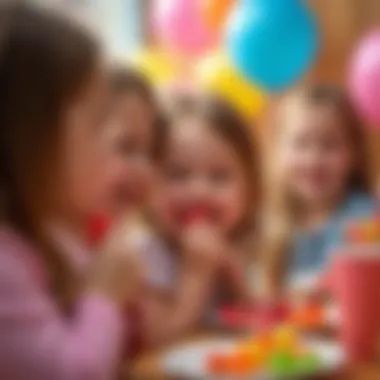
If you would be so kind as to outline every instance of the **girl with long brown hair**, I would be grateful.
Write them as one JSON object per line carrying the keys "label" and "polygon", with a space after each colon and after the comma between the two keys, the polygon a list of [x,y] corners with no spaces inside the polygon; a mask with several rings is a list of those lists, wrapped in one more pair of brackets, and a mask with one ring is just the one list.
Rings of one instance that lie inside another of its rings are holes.
{"label": "girl with long brown hair", "polygon": [[145,259],[147,276],[147,294],[143,301],[147,308],[144,335],[149,344],[159,344],[181,336],[195,328],[219,306],[226,304],[237,304],[251,301],[249,282],[257,215],[261,197],[261,180],[259,171],[258,152],[251,131],[239,114],[222,100],[207,96],[183,96],[174,101],[167,124],[162,124],[160,150],[156,152],[157,171],[155,189],[148,216],[152,226],[152,236],[146,239],[142,255]]}
{"label": "girl with long brown hair", "polygon": [[351,218],[364,217],[372,212],[374,206],[369,191],[369,167],[364,131],[343,90],[329,86],[315,86],[296,90],[287,96],[280,105],[271,148],[271,168],[268,174],[267,198],[264,221],[264,239],[262,253],[264,265],[264,286],[270,298],[282,298],[292,284],[297,290],[312,288],[327,264],[336,244],[339,244],[345,224]]}
{"label": "girl with long brown hair", "polygon": [[122,312],[127,302],[134,297],[138,280],[138,266],[134,253],[125,243],[126,231],[118,229],[104,245],[101,252],[90,265],[85,243],[88,217],[99,210],[107,208],[120,179],[126,175],[120,154],[115,154],[113,128],[108,124],[109,106],[109,81],[98,44],[85,29],[64,16],[20,1],[7,1],[0,4],[0,218],[0,378],[16,380],[105,380],[114,378],[123,332]]}

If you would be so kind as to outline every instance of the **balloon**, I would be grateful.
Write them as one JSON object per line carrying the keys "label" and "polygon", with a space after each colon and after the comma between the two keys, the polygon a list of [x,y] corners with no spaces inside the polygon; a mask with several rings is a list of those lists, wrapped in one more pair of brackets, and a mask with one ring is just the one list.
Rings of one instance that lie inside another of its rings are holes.
{"label": "balloon", "polygon": [[200,0],[202,7],[202,12],[204,19],[206,23],[212,30],[216,31],[220,31],[224,24],[227,18],[229,12],[232,8],[233,3],[234,4],[235,0]]}
{"label": "balloon", "polygon": [[153,22],[159,39],[163,44],[176,50],[188,54],[200,54],[206,49],[212,46],[215,39],[214,37],[203,21],[201,15],[201,10],[198,2],[194,0],[156,0],[156,5],[153,14]]}
{"label": "balloon", "polygon": [[131,59],[133,65],[139,70],[143,73],[155,84],[161,85],[166,83],[172,80],[176,73],[176,66],[173,60],[167,55],[157,50],[148,50],[150,49],[137,52]]}
{"label": "balloon", "polygon": [[234,10],[228,23],[227,32],[227,50],[234,65],[250,80],[269,92],[280,92],[295,83],[306,71],[315,59],[318,48],[318,31],[315,20],[304,0],[242,0]]}
{"label": "balloon", "polygon": [[240,76],[233,67],[226,56],[219,54],[212,54],[199,63],[196,69],[196,78],[201,86],[206,90],[219,96],[227,101],[232,105],[246,117],[251,119],[259,114],[262,110],[265,103],[264,97],[260,90],[251,85]]}
{"label": "balloon", "polygon": [[359,111],[373,127],[380,128],[380,29],[372,32],[368,35],[360,42],[358,47],[354,54],[349,71],[349,86],[352,98]]}

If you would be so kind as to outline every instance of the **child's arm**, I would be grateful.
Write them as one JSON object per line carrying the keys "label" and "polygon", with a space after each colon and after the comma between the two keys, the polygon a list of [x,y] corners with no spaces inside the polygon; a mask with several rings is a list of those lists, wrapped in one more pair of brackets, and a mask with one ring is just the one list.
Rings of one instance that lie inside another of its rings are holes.
{"label": "child's arm", "polygon": [[203,315],[212,286],[212,276],[208,274],[204,273],[183,271],[177,288],[173,297],[168,297],[152,289],[147,295],[144,301],[145,307],[146,322],[145,341],[149,347],[164,344],[179,337],[184,336],[196,327]]}
{"label": "child's arm", "polygon": [[144,301],[145,306],[146,322],[145,340],[148,345],[159,345],[185,335],[196,327],[203,315],[212,290],[216,274],[220,264],[220,256],[223,248],[218,236],[210,226],[200,226],[188,231],[188,235],[184,244],[183,258],[176,287],[172,289],[171,296],[164,296],[157,291],[149,291],[147,297]]}
{"label": "child's arm", "polygon": [[111,237],[91,269],[85,285],[85,290],[74,305],[69,317],[65,316],[57,306],[49,290],[49,281],[40,275],[41,264],[38,260],[39,254],[18,236],[0,232],[0,377],[18,380],[108,380],[114,377],[121,354],[120,349],[124,326],[121,313],[127,301],[133,298],[139,283],[139,269],[136,253],[125,250],[125,230],[118,229]]}
{"label": "child's arm", "polygon": [[120,342],[122,334],[122,323],[117,305],[97,292],[91,292],[83,296],[78,303],[72,319],[64,319],[56,308],[55,303],[47,291],[35,280],[33,270],[29,270],[28,263],[16,252],[9,251],[0,253],[0,275],[1,279],[0,306],[0,373],[9,379],[26,380],[32,379],[47,380],[104,380],[112,378],[118,359]]}

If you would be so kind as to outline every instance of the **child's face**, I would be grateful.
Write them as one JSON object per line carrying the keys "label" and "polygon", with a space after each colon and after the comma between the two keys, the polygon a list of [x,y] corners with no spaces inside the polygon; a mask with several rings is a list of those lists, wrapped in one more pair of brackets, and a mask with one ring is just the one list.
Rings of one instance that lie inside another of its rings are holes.
{"label": "child's face", "polygon": [[112,108],[107,76],[104,70],[98,69],[92,76],[87,85],[78,97],[72,100],[68,107],[65,120],[60,167],[61,177],[58,183],[58,212],[67,217],[85,220],[95,213],[112,212],[115,205],[115,193],[118,199],[128,193],[128,187],[124,184],[132,182],[133,173],[126,169],[126,161],[115,147],[119,144],[122,127],[116,119]]}
{"label": "child's face", "polygon": [[247,210],[247,185],[244,171],[234,149],[211,129],[197,121],[188,120],[172,127],[169,138],[167,150],[160,172],[156,190],[154,194],[154,206],[162,225],[174,235],[178,234],[183,227],[195,216],[202,217],[214,224],[224,234],[230,233],[241,221]]}
{"label": "child's face", "polygon": [[281,138],[281,145],[279,161],[279,167],[282,172],[287,190],[302,202],[314,203],[329,202],[335,200],[342,195],[345,190],[354,164],[352,148],[343,124],[341,120],[333,110],[315,107],[297,110],[284,126]]}
{"label": "child's face", "polygon": [[113,198],[113,204],[112,208],[116,211],[122,209],[129,209],[135,206],[140,206],[147,197],[150,189],[151,181],[151,164],[150,157],[152,141],[152,131],[154,120],[154,114],[151,106],[137,95],[122,95],[116,103],[115,116],[117,127],[115,132],[114,139],[114,146],[123,166],[123,173],[119,188],[116,191]]}
{"label": "child's face", "polygon": [[111,189],[112,178],[113,156],[110,148],[109,103],[109,95],[107,79],[103,70],[99,68],[94,72],[87,85],[77,98],[73,99],[68,106],[64,123],[63,150],[61,163],[62,178],[58,188],[60,199],[60,211],[78,214],[83,217],[99,211],[106,205]]}

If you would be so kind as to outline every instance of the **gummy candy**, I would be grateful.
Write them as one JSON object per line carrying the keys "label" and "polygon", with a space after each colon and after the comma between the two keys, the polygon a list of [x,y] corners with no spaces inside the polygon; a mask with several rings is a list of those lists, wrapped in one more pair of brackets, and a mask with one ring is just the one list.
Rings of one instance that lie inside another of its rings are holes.
{"label": "gummy candy", "polygon": [[261,332],[263,333],[257,335],[254,341],[259,348],[264,352],[270,352],[273,348],[274,341],[273,339],[273,335],[267,332]]}
{"label": "gummy candy", "polygon": [[296,364],[296,360],[294,356],[287,352],[283,352],[279,351],[279,352],[273,354],[271,358],[269,368],[271,372],[275,374],[280,376],[283,375],[290,375],[296,373],[297,368]]}
{"label": "gummy candy", "polygon": [[[266,331],[237,345],[233,351],[229,353],[215,353],[209,356],[207,362],[207,368],[209,372],[215,375],[231,376],[233,378],[242,376],[245,378],[254,374],[268,371],[275,376],[291,378],[295,376],[314,373],[321,365],[320,358],[312,353],[309,348],[305,347],[300,340],[297,329],[290,325],[284,325],[271,332]],[[309,312],[316,321],[320,309],[315,309],[309,308]],[[312,310],[316,315],[312,315]]]}
{"label": "gummy candy", "polygon": [[293,351],[296,349],[298,337],[296,332],[295,329],[289,326],[285,326],[278,329],[277,330],[274,335],[274,345],[275,349],[280,350],[286,350]]}
{"label": "gummy candy", "polygon": [[318,305],[311,305],[303,309],[294,311],[290,319],[290,323],[302,329],[306,329],[315,328],[322,326],[324,322],[324,311],[322,307]]}
{"label": "gummy candy", "polygon": [[239,352],[234,355],[231,356],[229,360],[228,373],[232,375],[238,375],[245,374],[249,373],[258,368],[257,364],[255,363],[254,358],[250,355],[246,353],[245,354],[240,352]]}
{"label": "gummy candy", "polygon": [[311,354],[305,354],[307,355],[300,356],[297,360],[296,364],[297,370],[298,373],[303,374],[307,374],[315,372],[320,366],[321,365],[319,357],[315,355]]}
{"label": "gummy candy", "polygon": [[265,352],[257,343],[253,342],[247,342],[238,347],[238,354],[249,359],[253,368],[255,368],[264,365],[269,355],[269,352]]}
{"label": "gummy candy", "polygon": [[228,362],[229,358],[226,354],[214,353],[207,358],[207,368],[210,373],[217,374],[221,374],[225,373],[228,369]]}

